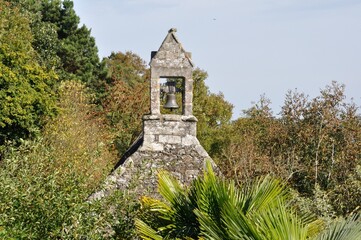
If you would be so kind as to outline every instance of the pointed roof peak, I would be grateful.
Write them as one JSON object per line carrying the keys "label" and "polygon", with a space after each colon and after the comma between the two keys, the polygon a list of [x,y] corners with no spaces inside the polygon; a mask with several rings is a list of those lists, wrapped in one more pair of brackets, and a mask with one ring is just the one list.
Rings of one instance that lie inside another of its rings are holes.
{"label": "pointed roof peak", "polygon": [[167,32],[170,33],[177,32],[177,29],[176,28],[172,28]]}
{"label": "pointed roof peak", "polygon": [[191,53],[185,51],[182,45],[175,34],[178,30],[175,28],[171,28],[168,33],[157,52],[152,52],[152,55],[150,65],[153,67],[157,67],[180,68],[193,68],[193,63],[191,59]]}

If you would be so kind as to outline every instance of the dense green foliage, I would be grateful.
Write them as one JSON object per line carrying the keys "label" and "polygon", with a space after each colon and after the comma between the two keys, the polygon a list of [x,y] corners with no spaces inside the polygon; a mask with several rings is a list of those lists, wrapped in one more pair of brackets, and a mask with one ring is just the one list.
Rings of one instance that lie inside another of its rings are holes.
{"label": "dense green foliage", "polygon": [[50,71],[40,65],[36,60],[36,54],[31,44],[32,40],[32,36],[28,19],[17,7],[13,7],[10,3],[1,0],[0,3],[0,92],[0,146],[7,140],[16,140],[34,135],[38,131],[41,126],[44,115],[51,116],[55,111],[55,100],[52,87],[57,77],[53,71]]}
{"label": "dense green foliage", "polygon": [[105,128],[100,117],[93,115],[95,106],[89,104],[89,97],[83,85],[78,82],[68,82],[64,81],[59,88],[59,112],[58,116],[46,124],[41,138],[33,141],[23,141],[19,147],[9,145],[3,153],[3,159],[0,163],[0,239],[78,239],[86,237],[90,239],[96,239],[116,235],[123,239],[133,234],[133,228],[132,214],[136,214],[137,204],[132,196],[125,193],[116,192],[101,201],[86,202],[87,198],[96,188],[108,173],[115,161],[115,155],[109,150]]}
{"label": "dense green foliage", "polygon": [[198,178],[187,188],[182,187],[176,180],[167,173],[159,172],[159,191],[165,201],[143,197],[142,206],[144,213],[135,222],[142,239],[203,239],[226,240],[251,239],[257,240],[280,239],[357,239],[361,237],[361,223],[356,215],[340,222],[334,222],[329,226],[324,226],[323,222],[308,213],[296,210],[291,202],[292,198],[289,191],[281,181],[273,179],[267,176],[251,183],[243,185],[239,189],[235,186],[234,182],[222,179],[214,174],[210,162],[203,176]]}
{"label": "dense green foliage", "polygon": [[[358,113],[359,106],[347,101],[344,92],[345,86],[334,82],[324,88],[317,97],[310,99],[303,93],[288,91],[280,115],[276,119],[270,108],[270,101],[264,95],[238,119],[231,120],[233,106],[226,101],[222,93],[211,93],[206,85],[207,73],[199,69],[194,69],[194,114],[197,118],[197,138],[218,165],[226,180],[217,179],[206,173],[204,179],[199,178],[188,191],[163,175],[163,190],[170,204],[143,198],[143,208],[139,213],[139,203],[131,193],[117,192],[99,201],[87,202],[87,198],[99,185],[119,158],[139,135],[142,129],[142,115],[149,113],[149,69],[143,59],[131,52],[115,52],[100,62],[94,38],[86,26],[79,26],[80,20],[76,14],[71,0],[0,0],[0,239],[133,239],[135,235],[134,218],[138,215],[161,235],[198,237],[221,239],[233,239],[246,232],[262,238],[275,239],[282,234],[289,233],[299,239],[308,234],[308,219],[302,217],[305,212],[327,223],[360,212],[361,184],[361,119]],[[355,217],[330,226],[320,239],[344,239],[332,237],[354,234],[350,229],[357,229],[359,219]],[[273,199],[265,202],[264,209],[275,208],[273,216],[256,208],[245,209],[243,198],[248,195],[247,205],[263,194]],[[166,184],[172,184],[178,195],[166,190]],[[155,205],[165,210],[160,214],[150,210]],[[247,185],[255,179],[267,179],[255,185]],[[265,176],[278,176],[284,184],[270,178]],[[268,196],[276,188],[278,194]],[[285,210],[285,203],[293,205]],[[259,223],[256,229],[251,221]]]}
{"label": "dense green foliage", "polygon": [[234,121],[226,140],[228,144],[215,156],[221,166],[223,171],[228,177],[238,179],[239,181],[270,173],[283,178],[287,182],[303,196],[314,198],[318,189],[324,191],[324,195],[331,204],[332,214],[345,215],[359,208],[360,187],[361,143],[361,122],[357,112],[358,107],[354,104],[345,102],[344,86],[334,82],[319,93],[321,95],[310,100],[302,93],[288,91],[280,118],[274,118],[269,107],[269,101],[264,97],[250,109],[246,111],[246,116]]}
{"label": "dense green foliage", "polygon": [[[94,189],[94,185],[98,185],[100,179],[92,178],[84,170],[93,170],[100,167],[96,159],[83,157],[65,163],[57,163],[62,160],[62,156],[57,156],[59,149],[49,150],[43,140],[32,142],[24,142],[20,148],[9,148],[0,165],[0,239],[102,239],[106,236],[116,236],[120,239],[129,239],[134,233],[133,218],[138,209],[138,205],[132,196],[125,193],[116,192],[101,201],[86,202],[87,198]],[[98,170],[96,174],[103,174],[107,172]],[[79,164],[84,168],[79,171]]]}
{"label": "dense green foliage", "polygon": [[31,22],[31,28],[34,39],[32,44],[37,53],[40,60],[45,66],[56,70],[61,80],[70,80],[79,79],[89,86],[96,87],[101,79],[105,78],[104,65],[100,63],[98,55],[98,50],[95,43],[95,39],[91,36],[90,31],[85,25],[79,27],[80,19],[76,14],[73,8],[73,1],[69,0],[16,0],[15,2],[29,18]]}

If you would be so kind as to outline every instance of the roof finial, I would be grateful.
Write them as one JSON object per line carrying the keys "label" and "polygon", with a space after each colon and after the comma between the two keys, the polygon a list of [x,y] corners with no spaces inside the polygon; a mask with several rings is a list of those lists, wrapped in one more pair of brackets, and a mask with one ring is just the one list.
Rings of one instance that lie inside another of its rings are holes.
{"label": "roof finial", "polygon": [[177,32],[177,29],[175,28],[171,28],[168,32],[170,33]]}

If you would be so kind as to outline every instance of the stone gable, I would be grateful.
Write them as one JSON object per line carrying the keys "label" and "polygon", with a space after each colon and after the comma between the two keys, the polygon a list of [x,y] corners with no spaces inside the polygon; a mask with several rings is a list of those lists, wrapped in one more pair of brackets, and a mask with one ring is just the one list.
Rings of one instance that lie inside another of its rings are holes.
{"label": "stone gable", "polygon": [[151,60],[150,65],[153,68],[166,68],[175,69],[189,68],[193,68],[193,64],[190,58],[190,54],[185,51],[175,35],[176,29],[171,29],[157,52],[154,52],[154,55]]}
{"label": "stone gable", "polygon": [[[114,170],[104,183],[101,190],[93,194],[90,198],[97,199],[117,189],[125,190],[130,189],[135,190],[139,196],[146,194],[154,197],[158,197],[157,186],[157,173],[164,170],[168,171],[182,183],[188,185],[196,177],[203,172],[207,159],[213,163],[211,159],[199,142],[196,136],[197,118],[192,114],[193,88],[193,81],[192,76],[193,64],[190,58],[191,54],[186,52],[182,47],[175,34],[175,29],[171,29],[157,52],[152,53],[153,57],[151,61],[150,98],[151,105],[150,114],[143,116],[143,130],[139,137],[115,166]],[[164,114],[160,114],[160,77],[182,77],[184,88],[182,94],[182,115]]]}

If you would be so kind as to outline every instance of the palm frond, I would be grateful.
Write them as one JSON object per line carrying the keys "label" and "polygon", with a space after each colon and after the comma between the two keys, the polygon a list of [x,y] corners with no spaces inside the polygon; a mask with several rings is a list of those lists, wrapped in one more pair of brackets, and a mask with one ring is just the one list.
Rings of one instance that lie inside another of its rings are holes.
{"label": "palm frond", "polygon": [[178,182],[175,178],[174,178],[168,173],[164,171],[162,171],[158,173],[158,189],[160,194],[169,202],[173,204],[177,199],[179,195],[183,195],[186,193],[185,192],[183,188]]}
{"label": "palm frond", "polygon": [[207,162],[207,169],[204,173],[203,178],[199,178],[193,182],[193,187],[190,191],[195,194],[196,203],[198,211],[198,218],[202,217],[204,221],[211,219],[215,222],[215,226],[221,229],[225,227],[221,220],[221,210],[224,204],[228,202],[230,198],[230,192],[227,183],[222,178],[217,178],[211,166],[210,162]]}
{"label": "palm frond", "polygon": [[332,224],[327,228],[326,228],[324,232],[317,237],[316,240],[357,240],[361,239],[361,218],[360,214],[355,214],[346,219],[340,220],[342,221],[337,221]]}
{"label": "palm frond", "polygon": [[164,172],[160,172],[158,175],[159,179],[158,189],[161,194],[169,203],[170,209],[167,210],[165,215],[159,217],[165,218],[170,220],[175,224],[166,226],[164,229],[159,229],[163,232],[167,234],[166,235],[174,238],[179,237],[193,237],[198,235],[199,231],[199,224],[195,215],[194,210],[196,207],[195,202],[190,200],[188,192],[179,184],[175,178],[171,177],[168,173]]}
{"label": "palm frond", "polygon": [[292,239],[303,240],[307,239],[308,235],[308,223],[302,221],[302,217],[298,216],[292,209],[287,208],[285,203],[278,199],[277,204],[273,204],[272,208],[262,211],[258,212],[254,218],[257,218],[259,229],[265,239]]}
{"label": "palm frond", "polygon": [[241,202],[240,202],[242,210],[245,214],[249,211],[258,211],[263,209],[261,208],[269,208],[270,204],[274,203],[276,199],[280,198],[287,199],[287,192],[284,184],[282,184],[279,180],[269,177],[271,176],[266,176],[266,177],[258,179],[256,182],[244,187],[240,198]]}
{"label": "palm frond", "polygon": [[139,234],[142,239],[151,240],[162,240],[163,238],[162,236],[158,235],[157,231],[156,231],[149,226],[141,220],[140,219],[136,219],[135,221],[135,225],[137,230]]}
{"label": "palm frond", "polygon": [[146,208],[153,212],[157,212],[160,213],[165,216],[170,214],[168,213],[172,211],[171,207],[165,203],[157,199],[152,198],[144,196],[143,196],[140,201],[143,208]]}
{"label": "palm frond", "polygon": [[228,239],[227,238],[227,232],[225,232],[222,226],[218,224],[217,223],[217,222],[206,213],[198,210],[197,208],[194,213],[197,215],[200,226],[201,232],[203,236],[207,237],[207,239],[220,240]]}
{"label": "palm frond", "polygon": [[[290,195],[285,185],[280,181],[267,176],[247,185],[240,189],[235,186],[234,182],[217,177],[213,171],[211,164],[207,162],[206,169],[202,177],[198,177],[192,184],[189,189],[183,188],[175,179],[165,172],[159,172],[159,191],[166,201],[162,202],[158,200],[147,198],[143,201],[153,212],[157,213],[154,225],[149,220],[145,222],[137,220],[136,225],[143,239],[195,239],[230,240],[243,239],[247,240],[280,239],[294,239],[301,240],[310,239],[318,234],[322,226],[322,221],[317,220],[314,216],[295,211],[290,204]],[[324,238],[318,238],[319,240],[332,239],[340,240],[347,239],[360,239],[360,223],[356,224],[354,220],[335,227],[330,227]],[[340,238],[331,238],[335,236]]]}
{"label": "palm frond", "polygon": [[241,239],[250,240],[260,240],[264,239],[257,228],[257,226],[253,220],[253,219],[245,215],[241,210],[236,208],[235,206],[230,204],[226,204],[222,210],[222,220],[227,228],[223,230],[226,230],[228,234],[228,239],[233,240]]}

